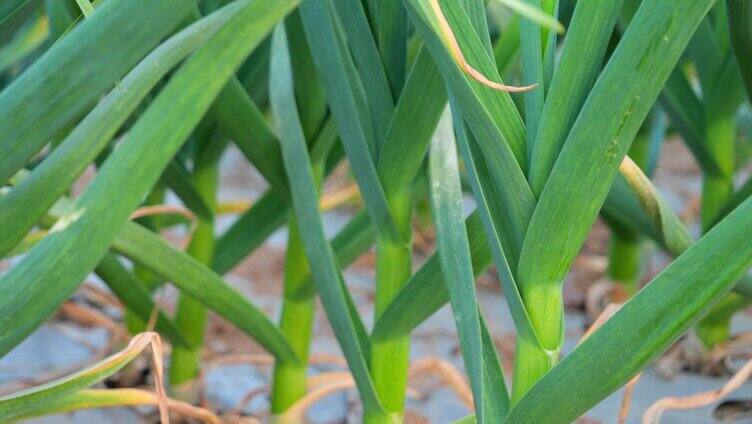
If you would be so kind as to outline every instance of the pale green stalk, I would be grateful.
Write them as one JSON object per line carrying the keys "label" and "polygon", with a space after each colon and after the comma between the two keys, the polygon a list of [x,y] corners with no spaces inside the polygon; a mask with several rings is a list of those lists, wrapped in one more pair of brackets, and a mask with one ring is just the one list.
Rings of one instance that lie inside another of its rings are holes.
{"label": "pale green stalk", "polygon": [[290,212],[288,222],[288,241],[285,262],[284,289],[284,296],[280,326],[282,330],[288,337],[300,361],[298,364],[278,362],[274,369],[271,400],[271,407],[275,422],[289,424],[304,423],[304,417],[284,414],[287,410],[305,395],[306,389],[307,358],[308,358],[315,308],[315,292],[303,298],[297,298],[293,296],[304,290],[305,285],[310,284],[308,277],[310,273],[294,213]]}
{"label": "pale green stalk", "polygon": [[[402,416],[404,412],[407,372],[409,364],[409,335],[372,343],[371,369],[375,386],[387,411]],[[390,240],[377,234],[376,247],[376,285],[375,318],[377,320],[401,290],[411,275],[412,265],[411,241],[405,242]],[[410,190],[406,189],[401,192],[387,197],[395,222],[402,233],[412,235],[411,221],[412,205]]]}
{"label": "pale green stalk", "polygon": [[[191,348],[175,347],[172,353],[170,371],[170,384],[175,397],[193,402],[198,400],[198,378],[200,374],[206,316],[206,310],[204,306],[189,295],[181,294],[179,298],[176,321],[185,334],[191,344]],[[204,201],[213,211],[216,206],[216,194],[218,182],[218,170],[219,160],[224,144],[216,133],[201,140],[205,143],[198,152],[194,160],[193,182]],[[188,254],[207,266],[212,264],[215,242],[213,217],[199,218],[187,249]]]}
{"label": "pale green stalk", "polygon": [[[280,327],[287,336],[300,360],[297,364],[281,361],[275,364],[272,388],[271,407],[276,423],[292,424],[304,422],[306,417],[287,411],[304,396],[307,390],[307,365],[314,320],[316,292],[310,277],[310,268],[306,255],[297,222],[298,218],[291,209],[288,215],[288,242],[285,261],[284,294]],[[307,44],[299,12],[294,12],[286,21],[284,26],[286,34],[290,39],[292,74],[296,103],[302,106],[299,114],[302,131],[311,151],[312,165],[316,186],[319,191],[326,174],[326,159],[336,139],[336,135],[331,126],[324,123],[326,116],[326,99]]]}

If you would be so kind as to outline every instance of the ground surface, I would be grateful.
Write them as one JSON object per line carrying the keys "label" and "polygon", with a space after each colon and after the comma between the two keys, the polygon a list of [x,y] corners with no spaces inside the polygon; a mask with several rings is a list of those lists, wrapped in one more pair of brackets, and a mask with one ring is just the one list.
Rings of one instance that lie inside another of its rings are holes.
{"label": "ground surface", "polygon": [[[61,314],[41,328],[0,362],[0,383],[7,391],[20,381],[32,384],[49,377],[80,368],[93,360],[107,343],[109,333],[105,329],[86,326]],[[206,403],[213,411],[226,412],[237,406],[247,393],[256,391],[257,395],[240,409],[265,421],[269,404],[263,390],[269,385],[270,366],[261,364],[234,363],[207,367],[205,371]],[[271,316],[277,316],[278,312],[286,233],[280,230],[260,249],[227,276],[227,280]],[[567,282],[565,293],[567,308],[567,352],[581,337],[587,321],[582,310],[588,287],[603,279],[609,235],[604,225],[599,223],[591,235]],[[663,160],[655,177],[657,184],[674,208],[690,223],[697,214],[697,195],[700,184],[696,168],[679,142],[671,141],[664,148]],[[721,387],[729,376],[715,377],[680,371],[670,380],[651,366],[636,386],[628,423],[637,423],[648,406],[663,396],[692,394]],[[415,396],[409,400],[410,422],[447,423],[470,413],[455,393],[441,383],[435,376],[425,375],[410,382]],[[441,358],[461,369],[459,348],[450,311],[446,306],[413,333],[412,356],[414,361],[429,357]],[[478,281],[479,298],[506,367],[509,371],[514,341],[513,325],[502,293],[493,273],[488,273]],[[263,353],[254,343],[226,323],[213,316],[209,325],[206,356],[208,365],[234,354]],[[222,200],[248,199],[257,196],[263,187],[261,180],[250,171],[236,151],[231,151],[223,160]],[[371,325],[373,294],[373,258],[370,252],[347,270],[346,278],[367,325]],[[326,397],[308,412],[311,423],[357,422],[357,397],[351,390]],[[150,422],[146,411],[114,409],[103,411],[91,411],[34,420],[39,423],[131,423]],[[332,332],[319,308],[312,352],[340,355]],[[615,423],[622,397],[620,390],[591,410],[583,422]],[[668,412],[663,416],[662,423],[713,423],[712,406],[686,412]],[[326,214],[326,231],[333,235],[353,211],[346,207]],[[647,275],[654,275],[665,265],[667,258],[648,245]],[[734,319],[734,334],[752,331],[752,318],[743,314]],[[752,384],[747,384],[733,394],[736,399],[752,399]],[[312,373],[341,369],[336,365],[320,365],[312,368]],[[169,290],[160,297],[168,305],[175,300],[175,292]],[[120,318],[118,309],[110,307],[103,311],[116,320]],[[416,266],[425,260],[425,253],[417,252],[415,258]],[[75,301],[90,300],[90,293],[80,293]],[[232,221],[229,217],[219,225],[224,228]],[[430,250],[430,234],[427,234],[425,248]],[[92,277],[89,284],[97,288],[96,278]],[[180,241],[179,233],[174,239]]]}

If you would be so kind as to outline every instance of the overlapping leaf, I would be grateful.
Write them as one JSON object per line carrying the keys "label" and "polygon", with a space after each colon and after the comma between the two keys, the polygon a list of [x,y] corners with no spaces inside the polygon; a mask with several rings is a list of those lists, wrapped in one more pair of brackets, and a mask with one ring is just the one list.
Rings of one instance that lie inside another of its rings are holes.
{"label": "overlapping leaf", "polygon": [[[229,21],[182,66],[104,164],[96,178],[74,205],[71,212],[62,217],[52,230],[52,234],[39,243],[21,262],[0,278],[0,285],[6,294],[0,307],[5,312],[0,327],[0,352],[5,353],[45,320],[75,289],[88,272],[96,265],[131,213],[158,179],[163,170],[209,107],[227,80],[240,63],[271,29],[273,25],[295,6],[295,1],[276,1],[254,0],[244,4],[242,10]],[[114,2],[103,3],[89,22],[96,22],[96,16],[109,16],[102,12],[109,5],[115,5],[117,12],[140,6],[139,2]],[[176,2],[170,2],[171,17],[175,14]],[[121,187],[113,200],[112,187]],[[167,119],[170,115],[181,119]],[[37,112],[41,109],[28,108]]]}

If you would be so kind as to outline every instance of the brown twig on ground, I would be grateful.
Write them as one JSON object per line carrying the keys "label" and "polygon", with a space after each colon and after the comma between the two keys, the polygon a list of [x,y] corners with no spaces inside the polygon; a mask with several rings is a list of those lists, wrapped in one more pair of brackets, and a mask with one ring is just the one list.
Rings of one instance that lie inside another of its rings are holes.
{"label": "brown twig on ground", "polygon": [[274,364],[274,357],[267,354],[229,354],[225,355],[218,355],[205,359],[205,367],[210,368],[223,365],[238,364],[248,364],[270,366]]}
{"label": "brown twig on ground", "polygon": [[171,398],[167,398],[167,404],[170,410],[184,416],[203,420],[207,423],[212,424],[223,424],[223,421],[213,413],[207,409],[199,407]]}
{"label": "brown twig on ground", "polygon": [[239,416],[242,412],[245,407],[254,399],[258,396],[264,394],[268,392],[268,386],[264,386],[262,387],[254,388],[243,395],[236,405],[225,415],[229,417]]}
{"label": "brown twig on ground", "polygon": [[110,331],[117,337],[123,339],[127,339],[127,331],[120,325],[103,313],[99,311],[71,301],[65,303],[61,306],[60,310],[65,316],[86,326],[97,327],[102,327]]}
{"label": "brown twig on ground", "polygon": [[[347,204],[355,202],[361,198],[360,192],[356,183],[350,183],[340,187],[322,193],[319,206],[322,211],[329,211]],[[253,204],[254,200],[231,200],[220,202],[217,207],[217,214],[221,215],[234,214],[238,214],[246,212]]]}
{"label": "brown twig on ground", "polygon": [[306,394],[285,412],[284,415],[291,416],[301,416],[304,412],[321,399],[334,393],[354,387],[355,383],[351,375],[348,374],[346,378],[342,378],[320,386]]}
{"label": "brown twig on ground", "polygon": [[361,198],[360,192],[356,183],[350,183],[346,185],[323,194],[320,200],[320,207],[322,211],[329,211],[349,203],[352,203]]}
{"label": "brown twig on ground", "polygon": [[326,372],[315,375],[310,377],[307,381],[307,387],[312,390],[314,390],[318,387],[327,385],[336,382],[346,380],[352,378],[350,373],[346,371],[333,371],[331,372]]}
{"label": "brown twig on ground", "polygon": [[657,424],[663,412],[670,410],[699,408],[716,402],[722,399],[743,385],[749,378],[752,373],[752,358],[746,362],[746,363],[724,386],[718,389],[682,397],[665,397],[652,404],[643,415],[642,420],[642,424]]}
{"label": "brown twig on ground", "polygon": [[[210,357],[205,359],[206,366],[210,368],[217,366],[232,364],[240,364],[247,363],[257,365],[272,366],[275,361],[273,356],[266,354],[229,354],[227,355],[219,355]],[[310,355],[308,363],[311,365],[317,365],[330,364],[339,366],[345,368],[347,367],[347,363],[343,356],[325,353],[314,353]]]}
{"label": "brown twig on ground", "polygon": [[460,399],[470,410],[474,410],[474,405],[472,392],[464,377],[454,366],[447,361],[436,357],[420,358],[412,364],[409,371],[409,378],[413,378],[423,374],[433,373],[437,375],[443,383],[453,390],[457,394]]}
{"label": "brown twig on ground", "polygon": [[625,386],[624,392],[621,403],[619,413],[618,420],[618,424],[625,424],[628,416],[634,392],[635,387],[641,377],[641,373],[639,373],[628,382]]}
{"label": "brown twig on ground", "polygon": [[[309,378],[307,382],[309,392],[286,411],[283,415],[299,416],[321,399],[334,393],[355,387],[355,383],[351,374],[347,371],[333,371],[315,375]],[[431,373],[436,374],[444,384],[452,389],[469,409],[473,409],[472,393],[462,374],[450,363],[439,358],[430,357],[417,360],[409,369],[409,378],[414,378],[421,375]],[[243,363],[253,363],[263,365],[269,365],[273,363],[273,359],[270,355],[229,355],[213,358],[207,362],[207,366],[217,366],[222,364]],[[255,388],[246,393],[241,399],[225,416],[230,417],[237,417],[242,411],[245,406],[257,396],[267,392],[269,387]],[[345,359],[337,355],[323,354],[313,354],[309,363],[333,363],[346,367]],[[408,386],[408,396],[415,398],[421,398],[420,393]]]}
{"label": "brown twig on ground", "polygon": [[312,353],[309,358],[309,364],[314,365],[319,365],[330,364],[339,366],[343,368],[347,368],[348,366],[346,359],[342,356],[333,354],[325,353]]}
{"label": "brown twig on ground", "polygon": [[122,310],[123,305],[119,299],[109,291],[96,286],[90,282],[85,282],[82,286],[80,292],[86,299],[93,303],[101,305],[105,305]]}

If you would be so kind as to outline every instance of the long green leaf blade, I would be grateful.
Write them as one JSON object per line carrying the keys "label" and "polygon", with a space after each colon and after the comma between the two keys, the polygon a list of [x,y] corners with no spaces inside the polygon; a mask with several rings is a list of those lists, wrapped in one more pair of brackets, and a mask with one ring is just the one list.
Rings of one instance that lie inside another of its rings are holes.
{"label": "long green leaf blade", "polygon": [[445,113],[430,148],[430,189],[432,209],[437,235],[437,245],[442,271],[448,291],[462,350],[463,361],[471,382],[476,412],[479,422],[484,422],[485,411],[484,407],[483,346],[468,239],[462,220],[463,208],[457,154],[452,133],[450,115]]}
{"label": "long green leaf blade", "polygon": [[[507,93],[500,93],[478,84],[470,82],[449,54],[429,11],[430,7],[425,0],[406,0],[406,4],[453,97],[463,117],[474,136],[473,144],[477,147],[476,151],[488,165],[487,170],[499,197],[499,204],[492,205],[505,224],[498,227],[503,233],[502,241],[510,262],[511,269],[515,269],[525,232],[535,205],[535,199],[523,173],[525,162],[524,126],[518,113]],[[492,60],[477,35],[462,7],[452,2],[442,5],[453,28],[468,40],[465,56],[477,58],[475,65],[484,64],[480,69],[491,76],[496,67],[485,62]],[[497,123],[494,119],[504,119]]]}
{"label": "long green leaf blade", "polygon": [[[544,107],[545,93],[548,88],[544,82],[543,56],[544,52],[541,27],[536,21],[529,19],[523,19],[520,26],[520,43],[522,59],[522,79],[524,85],[536,85],[536,89],[523,93],[527,143],[526,156],[528,160],[527,169],[534,163],[533,154]],[[524,5],[530,10],[537,11],[542,14],[540,0],[518,0],[516,4]]]}
{"label": "long green leaf blade", "polygon": [[[668,267],[634,298],[628,302],[604,325],[579,346],[548,374],[539,381],[511,412],[507,423],[533,422],[569,423],[624,384],[679,337],[746,272],[752,263],[752,246],[748,236],[752,231],[752,198],[743,204]],[[559,390],[562,384],[566,384],[567,390]]]}
{"label": "long green leaf blade", "polygon": [[376,24],[375,22],[377,42],[382,61],[389,81],[393,98],[398,98],[404,86],[407,67],[407,48],[409,33],[409,23],[406,12],[400,2],[394,1],[377,1],[375,6]]}
{"label": "long green leaf blade", "polygon": [[213,310],[256,340],[279,360],[294,363],[298,361],[294,351],[279,328],[262,312],[250,303],[219,276],[210,270],[199,261],[172,247],[158,235],[134,223],[128,223],[120,234],[113,242],[113,249],[172,283],[183,292],[189,295],[198,302]]}
{"label": "long green leaf blade", "polygon": [[[0,324],[0,354],[5,354],[50,315],[74,291],[85,275],[93,269],[130,215],[157,180],[163,170],[207,110],[218,93],[240,63],[271,29],[273,25],[296,5],[295,1],[254,0],[246,3],[242,11],[236,15],[184,64],[134,126],[126,138],[107,160],[97,176],[73,207],[53,228],[53,233],[41,242],[16,266],[0,278],[0,287],[6,294],[0,302],[0,307],[5,313]],[[112,187],[120,187],[113,199]],[[107,5],[120,2],[107,2],[99,11]],[[171,116],[181,119],[166,119]]]}
{"label": "long green leaf blade", "polygon": [[[27,71],[0,94],[0,127],[5,128],[0,135],[0,145],[5,153],[0,158],[0,181],[5,181],[24,165],[25,161],[40,150],[50,137],[84,112],[101,93],[110,87],[130,69],[186,16],[195,4],[193,0],[113,0],[105,3],[93,14],[92,18],[81,24],[54,46]],[[119,51],[117,55],[112,56],[112,51]]]}
{"label": "long green leaf blade", "polygon": [[[125,224],[120,232],[112,242],[112,249],[164,279],[172,282],[179,290],[192,296],[205,306],[215,311],[257,341],[280,360],[295,363],[298,359],[284,335],[267,317],[220,277],[188,254],[173,247],[157,234],[136,223],[130,222]],[[139,287],[144,283],[124,273],[122,264],[112,262],[117,260],[108,252],[96,268],[96,272],[102,275],[111,289],[146,322],[151,316],[153,304],[150,299],[150,290],[146,287]],[[45,227],[53,224],[70,211],[73,205],[67,198],[62,198],[51,210],[40,224]]]}
{"label": "long green leaf blade", "polygon": [[271,105],[279,126],[282,151],[285,167],[291,186],[293,205],[305,251],[309,261],[314,282],[320,295],[328,316],[355,380],[365,409],[369,413],[378,413],[385,414],[371,379],[362,346],[357,335],[357,331],[348,308],[340,271],[330,245],[326,240],[318,207],[318,202],[315,182],[302,128],[300,124],[292,86],[293,82],[292,73],[286,38],[283,27],[278,27],[273,36],[272,70],[270,76]]}
{"label": "long green leaf blade", "polygon": [[446,90],[441,77],[426,48],[421,48],[410,71],[407,81],[386,135],[383,148],[379,156],[377,170],[388,199],[398,191],[410,186],[419,171],[438,121],[447,99]]}
{"label": "long green leaf blade", "polygon": [[597,0],[584,0],[577,3],[568,34],[565,39],[560,61],[548,91],[542,114],[539,132],[533,148],[530,170],[529,181],[535,195],[539,197],[570,130],[575,121],[600,70],[610,35],[615,25],[621,9],[622,0],[604,2]]}
{"label": "long green leaf blade", "polygon": [[234,15],[239,11],[238,4],[234,4],[181,31],[152,52],[122,80],[112,92],[102,100],[56,149],[27,177],[0,201],[0,219],[4,222],[14,222],[14,226],[0,226],[0,254],[10,250],[70,186],[109,143],[119,128],[149,92],[167,72],[203,43]]}
{"label": "long green leaf blade", "polygon": [[325,76],[323,80],[331,110],[353,170],[368,210],[379,232],[394,240],[400,240],[401,236],[394,222],[375,167],[375,156],[371,149],[376,149],[373,139],[369,142],[368,132],[369,124],[364,121],[363,106],[359,107],[358,92],[353,85],[354,65],[342,49],[342,40],[338,35],[335,17],[329,9],[326,0],[314,0],[303,3],[300,9],[306,34],[320,75]]}
{"label": "long green leaf blade", "polygon": [[256,202],[234,222],[230,228],[217,240],[216,250],[212,267],[218,274],[224,274],[232,269],[244,258],[264,242],[269,236],[286,222],[287,204],[273,191],[269,191],[258,198]]}
{"label": "long green leaf blade", "polygon": [[[443,77],[450,91],[456,96],[458,104],[463,110],[463,116],[467,119],[478,138],[492,139],[516,158],[519,168],[524,171],[526,164],[526,153],[525,128],[521,118],[508,93],[499,92],[483,85],[465,75],[449,52],[435,17],[431,11],[429,0],[402,0]],[[485,75],[498,81],[498,74],[489,47],[487,50],[460,2],[452,1],[440,1],[442,9],[452,28],[466,58],[473,66]]]}
{"label": "long green leaf blade", "polygon": [[551,351],[559,350],[562,342],[561,321],[562,312],[561,283],[600,209],[619,165],[644,119],[696,28],[714,1],[710,0],[695,0],[679,3],[672,0],[657,0],[642,4],[626,33],[594,87],[575,124],[545,186],[525,237],[518,270],[519,284],[530,316],[545,348]]}
{"label": "long green leaf blade", "polygon": [[365,29],[370,27],[362,2],[347,0],[326,0],[332,2],[338,14],[357,68],[363,87],[372,119],[377,154],[381,150],[388,126],[394,112],[394,101],[391,95],[391,88],[376,43],[371,32]]}

